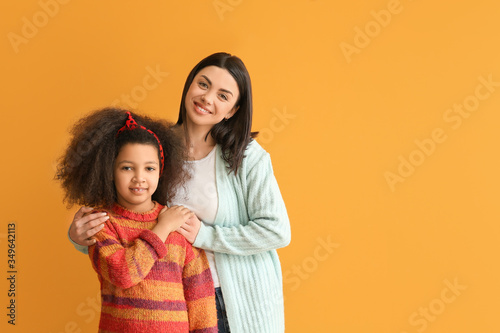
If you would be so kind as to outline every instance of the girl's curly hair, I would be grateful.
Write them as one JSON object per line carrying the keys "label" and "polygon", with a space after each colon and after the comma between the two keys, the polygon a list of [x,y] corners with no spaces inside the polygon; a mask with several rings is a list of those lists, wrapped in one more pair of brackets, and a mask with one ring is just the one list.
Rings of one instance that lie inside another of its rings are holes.
{"label": "girl's curly hair", "polygon": [[[79,120],[72,128],[70,132],[72,136],[70,143],[63,156],[59,159],[55,178],[60,181],[65,193],[64,200],[70,208],[74,204],[96,207],[110,207],[116,202],[117,198],[113,177],[114,162],[121,148],[128,143],[150,144],[157,148],[159,161],[161,161],[159,153],[158,142],[154,136],[145,130],[139,128],[123,131],[117,136],[118,130],[124,126],[127,118],[126,110],[114,108],[106,108],[93,112]],[[183,167],[183,162],[187,159],[184,141],[172,130],[172,124],[167,121],[131,113],[137,124],[145,127],[155,133],[163,146],[164,154],[164,169],[159,179],[159,183],[156,191],[151,198],[164,205],[174,197],[177,187],[183,184],[189,175]]]}

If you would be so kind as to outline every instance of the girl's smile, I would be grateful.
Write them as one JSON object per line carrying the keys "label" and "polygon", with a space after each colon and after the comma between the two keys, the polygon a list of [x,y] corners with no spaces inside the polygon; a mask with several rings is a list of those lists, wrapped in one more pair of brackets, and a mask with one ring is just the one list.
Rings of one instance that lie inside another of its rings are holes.
{"label": "girl's smile", "polygon": [[134,188],[130,188],[130,189],[134,194],[139,195],[143,194],[147,189],[148,188],[138,187],[132,187]]}

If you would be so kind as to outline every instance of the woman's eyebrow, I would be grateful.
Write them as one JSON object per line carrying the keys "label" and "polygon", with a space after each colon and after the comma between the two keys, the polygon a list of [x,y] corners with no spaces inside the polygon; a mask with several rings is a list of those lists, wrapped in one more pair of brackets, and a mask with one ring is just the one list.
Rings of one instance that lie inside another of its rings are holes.
{"label": "woman's eyebrow", "polygon": [[207,80],[210,85],[212,85],[212,83],[210,79],[206,76],[204,75],[200,75]]}
{"label": "woman's eyebrow", "polygon": [[233,93],[231,91],[224,89],[220,89],[221,91],[231,94],[233,97]]}
{"label": "woman's eyebrow", "polygon": [[[212,85],[212,83],[210,79],[206,76],[204,75],[200,75],[207,80],[210,85]],[[233,93],[231,91],[224,89],[219,89],[222,91],[232,95],[233,97]]]}

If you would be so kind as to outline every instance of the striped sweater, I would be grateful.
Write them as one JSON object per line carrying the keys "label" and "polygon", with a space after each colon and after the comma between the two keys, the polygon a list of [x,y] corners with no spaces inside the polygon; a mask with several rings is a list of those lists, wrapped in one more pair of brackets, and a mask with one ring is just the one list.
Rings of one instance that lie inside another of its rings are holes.
{"label": "striped sweater", "polygon": [[163,206],[155,202],[155,206],[151,211],[139,214],[116,205],[108,213],[110,217],[102,231],[95,236],[97,242],[89,248],[89,256],[100,281],[102,302],[99,332],[217,332],[217,319],[213,283],[208,263],[204,251],[192,247],[183,236],[176,232],[170,234],[164,244],[151,229],[156,225],[158,215]]}

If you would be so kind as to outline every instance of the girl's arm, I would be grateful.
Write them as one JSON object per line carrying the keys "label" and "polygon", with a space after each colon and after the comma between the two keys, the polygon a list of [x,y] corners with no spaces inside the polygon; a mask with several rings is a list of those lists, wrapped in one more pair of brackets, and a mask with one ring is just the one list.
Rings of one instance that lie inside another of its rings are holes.
{"label": "girl's arm", "polygon": [[[247,200],[246,205],[248,221],[239,221],[238,225],[229,227],[209,226],[201,223],[198,230],[194,230],[194,241],[193,246],[218,252],[236,255],[251,255],[283,247],[289,244],[291,236],[290,225],[285,205],[274,175],[269,154],[265,153],[254,160],[258,160],[247,173],[246,189],[235,188],[234,191],[246,191]],[[237,201],[223,204],[238,205]],[[235,207],[234,209],[245,209],[245,207]],[[185,234],[182,230],[178,232]]]}
{"label": "girl's arm", "polygon": [[104,279],[116,286],[124,289],[129,288],[139,283],[146,277],[157,260],[165,257],[167,250],[165,242],[169,234],[176,229],[193,215],[188,209],[182,206],[175,206],[171,208],[164,207],[159,215],[165,217],[162,222],[158,222],[152,230],[143,230],[135,240],[125,248],[121,243],[114,225],[110,221],[106,222],[104,228],[94,236],[97,242],[89,247],[89,256],[93,266],[97,273]]}
{"label": "girl's arm", "polygon": [[216,308],[214,286],[208,261],[203,250],[193,248],[190,243],[186,248],[186,258],[183,273],[183,284],[185,299],[186,299],[190,332],[198,332],[217,333],[217,312]]}
{"label": "girl's arm", "polygon": [[128,247],[122,246],[117,233],[114,227],[110,222],[106,222],[104,227],[101,232],[95,235],[96,243],[88,248],[92,266],[99,276],[116,286],[124,289],[132,287],[142,281],[148,274],[157,260],[164,257],[167,252],[166,246],[156,234],[149,230],[142,231],[138,238]]}

